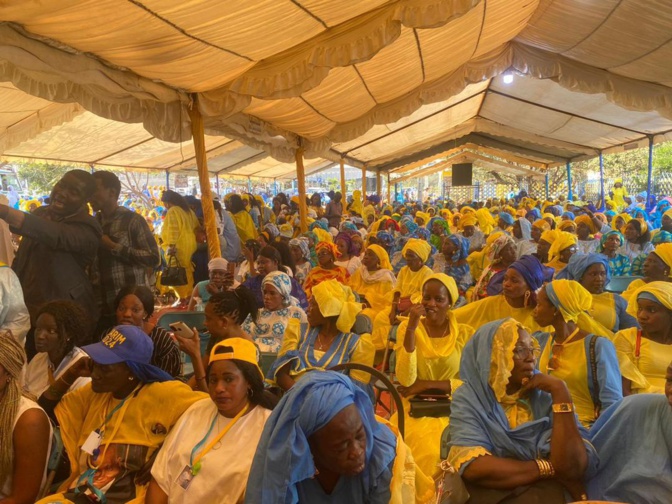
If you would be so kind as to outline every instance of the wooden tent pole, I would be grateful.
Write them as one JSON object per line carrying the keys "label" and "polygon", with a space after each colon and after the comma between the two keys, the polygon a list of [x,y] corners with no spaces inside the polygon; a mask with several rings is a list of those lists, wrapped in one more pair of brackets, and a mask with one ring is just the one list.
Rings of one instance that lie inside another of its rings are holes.
{"label": "wooden tent pole", "polygon": [[362,172],[362,191],[361,189],[362,197],[362,201],[363,205],[366,200],[367,180],[366,175],[367,171],[366,169],[366,165],[363,165],[361,170]]}
{"label": "wooden tent pole", "polygon": [[198,107],[198,99],[196,94],[192,95],[193,102],[189,110],[193,143],[194,143],[195,155],[198,172],[205,231],[207,239],[209,259],[221,257],[220,243],[217,231],[214,207],[210,184],[204,135],[204,128],[203,119]]}
{"label": "wooden tent pole", "polygon": [[341,193],[342,197],[341,201],[343,205],[344,204],[346,200],[346,196],[347,190],[345,174],[345,166],[344,159],[340,158],[339,162],[340,168],[340,175]]}
{"label": "wooden tent pole", "polygon": [[387,175],[387,201],[388,205],[391,204],[391,192],[390,177],[390,173],[388,170]]}
{"label": "wooden tent pole", "polygon": [[296,160],[297,174],[299,197],[299,206],[300,228],[302,234],[308,231],[307,215],[306,193],[305,176],[305,172],[303,160],[304,149],[300,146],[296,151],[295,156]]}
{"label": "wooden tent pole", "polygon": [[377,169],[376,176],[376,190],[378,198],[380,198],[382,194],[382,182],[381,171]]}

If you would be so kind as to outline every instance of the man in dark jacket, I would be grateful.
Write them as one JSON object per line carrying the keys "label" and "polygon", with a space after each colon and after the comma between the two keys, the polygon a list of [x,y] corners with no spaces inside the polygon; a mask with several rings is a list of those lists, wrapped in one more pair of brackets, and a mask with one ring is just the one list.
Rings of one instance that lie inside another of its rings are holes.
{"label": "man in dark jacket", "polygon": [[[0,218],[8,223],[13,233],[21,235],[22,239],[12,267],[21,281],[25,302],[31,316],[31,321],[34,328],[36,312],[42,304],[55,299],[73,300],[83,306],[94,324],[97,319],[97,307],[94,301],[93,290],[88,274],[88,269],[95,258],[102,234],[101,227],[88,212],[87,202],[97,186],[92,175],[82,170],[73,170],[66,173],[52,189],[49,206],[37,208],[31,215],[0,204]],[[34,338],[32,329],[26,340],[26,349],[30,356],[34,354]]]}

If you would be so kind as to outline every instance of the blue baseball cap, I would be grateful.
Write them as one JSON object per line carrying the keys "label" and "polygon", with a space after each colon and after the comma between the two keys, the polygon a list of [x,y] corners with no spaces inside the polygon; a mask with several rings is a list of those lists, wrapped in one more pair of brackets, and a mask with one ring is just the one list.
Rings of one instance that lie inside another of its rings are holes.
{"label": "blue baseball cap", "polygon": [[103,365],[110,365],[129,361],[144,364],[150,364],[152,357],[154,345],[150,337],[139,327],[128,325],[119,325],[110,330],[103,338],[101,342],[83,346],[82,350],[88,354],[95,363]]}

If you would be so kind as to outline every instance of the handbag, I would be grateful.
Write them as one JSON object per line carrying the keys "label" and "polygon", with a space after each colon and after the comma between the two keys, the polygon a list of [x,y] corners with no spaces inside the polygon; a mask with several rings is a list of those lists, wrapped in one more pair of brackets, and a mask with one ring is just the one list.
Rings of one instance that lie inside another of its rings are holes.
{"label": "handbag", "polygon": [[168,257],[167,265],[161,276],[161,284],[165,286],[183,286],[188,284],[186,268],[182,267],[178,259],[174,254],[170,254]]}
{"label": "handbag", "polygon": [[470,497],[465,484],[458,471],[454,469],[450,463],[446,460],[442,460],[440,467],[442,471],[435,483],[436,489],[436,504],[464,504],[468,502]]}
{"label": "handbag", "polygon": [[429,417],[449,417],[451,412],[451,399],[441,390],[430,389],[422,392],[409,399],[410,408],[409,415],[414,418]]}

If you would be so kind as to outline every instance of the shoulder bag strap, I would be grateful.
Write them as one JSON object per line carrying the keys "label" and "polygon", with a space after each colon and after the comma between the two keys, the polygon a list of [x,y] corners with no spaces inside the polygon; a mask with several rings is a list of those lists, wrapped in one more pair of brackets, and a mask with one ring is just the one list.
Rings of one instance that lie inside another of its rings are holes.
{"label": "shoulder bag strap", "polygon": [[596,344],[599,336],[593,334],[589,335],[590,340],[588,344],[589,372],[591,384],[591,397],[593,401],[595,409],[595,420],[600,416],[602,404],[599,396],[600,388],[597,369]]}

